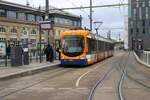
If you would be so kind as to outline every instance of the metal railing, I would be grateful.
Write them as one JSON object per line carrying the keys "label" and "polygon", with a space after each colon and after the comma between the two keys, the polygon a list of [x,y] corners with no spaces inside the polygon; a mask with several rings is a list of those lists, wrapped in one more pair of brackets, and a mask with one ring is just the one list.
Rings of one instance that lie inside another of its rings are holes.
{"label": "metal railing", "polygon": [[150,66],[150,51],[137,51],[135,52],[139,59],[139,60],[143,61],[141,62],[147,65]]}
{"label": "metal railing", "polygon": [[[37,51],[31,52],[33,51],[29,52],[29,65],[31,63],[35,63],[40,62],[40,55],[39,51]],[[7,60],[5,55],[4,57],[0,57],[0,67],[11,66],[11,59],[10,58],[12,57],[7,57]],[[42,55],[42,61],[45,61],[46,57],[44,53],[43,51],[41,55]]]}

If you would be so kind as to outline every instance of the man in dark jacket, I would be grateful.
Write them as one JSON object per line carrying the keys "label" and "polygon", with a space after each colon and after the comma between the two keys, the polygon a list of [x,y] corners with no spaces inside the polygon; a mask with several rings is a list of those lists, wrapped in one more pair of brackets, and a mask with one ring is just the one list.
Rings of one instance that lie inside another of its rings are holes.
{"label": "man in dark jacket", "polygon": [[52,62],[53,62],[53,50],[52,46],[48,44],[48,45],[44,51],[44,52],[46,55],[46,61],[48,61],[49,63],[49,61]]}

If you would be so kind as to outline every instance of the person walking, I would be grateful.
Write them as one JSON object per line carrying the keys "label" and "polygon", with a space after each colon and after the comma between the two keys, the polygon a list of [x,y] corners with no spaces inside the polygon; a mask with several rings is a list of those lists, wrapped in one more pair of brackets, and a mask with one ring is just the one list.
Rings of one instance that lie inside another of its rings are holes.
{"label": "person walking", "polygon": [[46,55],[46,61],[49,62],[53,62],[53,50],[52,46],[48,44],[48,45],[44,51],[44,52]]}
{"label": "person walking", "polygon": [[9,44],[8,47],[6,49],[6,55],[8,58],[9,59],[10,58],[11,50],[11,46]]}
{"label": "person walking", "polygon": [[54,55],[53,48],[50,44],[49,54],[50,52],[50,62],[53,62]]}
{"label": "person walking", "polygon": [[44,52],[46,55],[46,61],[49,62],[50,60],[50,45],[48,44],[44,51]]}

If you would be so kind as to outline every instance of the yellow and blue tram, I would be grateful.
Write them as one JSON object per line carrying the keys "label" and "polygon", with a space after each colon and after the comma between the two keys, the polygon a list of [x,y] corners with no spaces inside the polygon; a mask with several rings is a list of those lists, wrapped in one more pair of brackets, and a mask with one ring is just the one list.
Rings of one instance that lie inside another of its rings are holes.
{"label": "yellow and blue tram", "polygon": [[62,33],[61,34],[61,40],[62,44],[61,51],[61,65],[86,65],[93,64],[106,58],[113,56],[113,50],[114,46],[112,41],[108,39],[101,37],[95,35],[90,33],[90,31],[84,30],[72,30],[70,31],[66,31]]}

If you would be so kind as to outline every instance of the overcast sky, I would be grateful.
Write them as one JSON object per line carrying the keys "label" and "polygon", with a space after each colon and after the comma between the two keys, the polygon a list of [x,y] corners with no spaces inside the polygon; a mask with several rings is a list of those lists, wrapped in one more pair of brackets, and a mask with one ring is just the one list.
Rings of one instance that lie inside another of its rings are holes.
{"label": "overcast sky", "polygon": [[[93,21],[100,21],[104,22],[101,26],[100,28],[117,28],[124,27],[124,18],[127,14],[127,7],[111,7],[109,8],[99,8],[93,9]],[[85,6],[89,6],[89,1],[91,0],[49,0],[50,4],[51,5],[60,8],[70,7]],[[88,18],[89,13],[89,9],[86,9],[82,10],[69,10],[67,11],[77,15],[82,15],[83,19],[83,27],[85,26],[89,28],[89,16]],[[5,1],[13,2],[21,4],[26,5],[26,2],[28,1],[30,2],[30,6],[37,7],[40,5],[40,6],[44,6],[45,4],[45,0],[6,0]],[[123,3],[127,3],[128,0],[93,0],[93,5],[101,5],[112,4]],[[124,32],[123,28],[122,30],[111,30],[112,34],[111,35],[113,39],[119,38],[119,36],[120,33],[122,38],[124,33]],[[107,30],[100,30],[99,33],[104,36],[106,36],[106,33],[109,31]],[[93,28],[95,28],[95,25],[93,25]]]}

